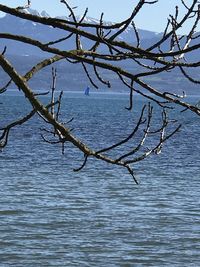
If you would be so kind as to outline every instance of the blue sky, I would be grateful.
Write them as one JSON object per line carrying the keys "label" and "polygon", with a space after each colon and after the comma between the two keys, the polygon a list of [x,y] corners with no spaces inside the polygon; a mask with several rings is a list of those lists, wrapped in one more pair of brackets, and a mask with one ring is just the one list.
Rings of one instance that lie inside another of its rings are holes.
{"label": "blue sky", "polygon": [[[134,0],[125,0],[121,1],[113,0],[71,0],[67,2],[74,6],[78,6],[77,11],[77,15],[81,15],[84,11],[87,6],[89,10],[88,16],[95,18],[99,18],[101,13],[104,12],[104,19],[110,21],[117,22],[122,20],[129,16],[134,6],[138,1]],[[181,1],[179,0],[159,0],[158,3],[153,6],[151,5],[146,5],[144,9],[136,19],[136,23],[137,27],[154,31],[159,32],[163,31],[164,27],[166,24],[167,18],[169,13],[173,13],[174,8],[176,5],[180,5]],[[62,15],[66,15],[67,12],[63,4],[60,3],[60,0],[32,0],[32,8],[39,11],[46,10],[49,14],[53,16]],[[0,0],[0,3],[3,4],[14,7],[22,5],[27,1],[21,0],[8,0],[2,1]],[[190,1],[186,1],[189,5],[192,1],[188,0]],[[181,12],[185,12],[182,8]]]}

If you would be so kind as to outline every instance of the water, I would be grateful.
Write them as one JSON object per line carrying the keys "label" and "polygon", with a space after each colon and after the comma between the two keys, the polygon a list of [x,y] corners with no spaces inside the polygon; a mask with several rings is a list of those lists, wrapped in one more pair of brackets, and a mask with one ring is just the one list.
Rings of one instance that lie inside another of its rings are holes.
{"label": "water", "polygon": [[[8,146],[0,155],[0,267],[13,266],[17,267],[54,266],[76,266],[87,267],[118,266],[127,267],[154,266],[158,267],[167,266],[194,267],[199,266],[200,258],[200,161],[199,118],[189,113],[184,113],[180,121],[185,125],[180,133],[173,140],[169,141],[160,155],[149,159],[135,166],[140,182],[139,186],[135,185],[125,170],[91,160],[81,172],[75,173],[71,170],[75,167],[79,167],[82,161],[82,155],[68,144],[65,149],[65,155],[61,156],[61,147],[44,144],[41,140],[39,132],[34,133],[40,126],[37,118],[29,123],[12,131]],[[67,120],[74,116],[74,120],[71,125],[77,135],[86,138],[88,145],[95,141],[100,148],[103,142],[111,143],[120,139],[124,135],[123,128],[128,133],[133,124],[132,115],[124,110],[128,100],[127,96],[92,95],[88,98],[78,94],[66,94],[62,114]],[[13,118],[20,115],[20,108],[29,109],[29,106],[22,103],[22,98],[11,95],[1,96],[1,125],[8,121],[6,114]],[[141,102],[137,100],[136,106],[140,106]]]}

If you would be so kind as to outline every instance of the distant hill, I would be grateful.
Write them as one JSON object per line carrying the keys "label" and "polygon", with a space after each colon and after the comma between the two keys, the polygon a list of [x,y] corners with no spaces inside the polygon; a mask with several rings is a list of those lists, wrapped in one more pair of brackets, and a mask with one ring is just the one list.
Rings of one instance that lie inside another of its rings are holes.
{"label": "distant hill", "polygon": [[[58,39],[67,35],[65,31],[54,28],[50,26],[49,27],[41,24],[18,18],[17,17],[7,14],[5,16],[0,18],[0,32],[8,32],[21,35],[28,36],[39,40],[43,42],[47,42]],[[33,55],[42,55],[43,53],[39,49],[28,46],[22,43],[16,43],[12,46],[13,42],[9,40],[2,40],[0,46],[1,50],[3,46],[8,45],[8,54]],[[120,35],[119,39],[126,42],[131,43],[135,43],[136,39],[133,28],[129,27]],[[139,33],[142,42],[156,38],[159,34],[155,33],[155,32],[138,29]],[[58,45],[59,48],[65,50],[74,48],[74,43],[72,38],[72,41],[68,40]],[[35,10],[30,9],[26,9],[25,13],[29,13],[44,17],[50,16],[44,11],[40,13]],[[84,22],[96,24],[98,20],[92,18],[86,17]],[[82,40],[84,47],[89,47],[88,41],[83,37]],[[69,17],[59,17],[57,18],[65,19],[69,20]],[[103,22],[107,25],[111,24],[111,22]],[[117,30],[113,30],[113,34],[114,32]]]}
{"label": "distant hill", "polygon": [[[31,37],[39,40],[43,42],[47,42],[58,39],[67,35],[65,31],[45,26],[41,24],[17,18],[11,15],[6,14],[5,16],[0,18],[0,32],[7,32]],[[6,44],[7,48],[7,54],[18,71],[23,74],[35,64],[42,59],[46,54],[39,49],[19,42],[1,39],[0,48],[2,50]],[[58,72],[58,88],[64,90],[81,90],[89,84],[88,80],[81,66],[77,64],[70,64],[66,62],[59,62],[56,64]],[[171,90],[175,90],[181,94],[183,90],[190,94],[198,94],[199,88],[182,77],[178,71],[174,72],[164,73],[146,78],[150,84],[164,91]],[[33,78],[31,85],[38,90],[48,90],[51,82],[51,67],[47,67]],[[142,46],[147,47],[160,39],[162,33],[158,33],[140,29],[138,30],[140,37]],[[116,76],[109,72],[102,70],[103,77],[110,80],[112,84],[111,90],[123,91],[127,89],[119,80]],[[132,27],[128,27],[119,37],[119,40],[133,44],[137,41]],[[123,65],[122,67],[135,73],[139,73],[139,68],[131,61],[127,61],[126,65]],[[69,40],[58,45],[59,48],[65,50],[74,48],[74,42]],[[48,17],[49,15],[44,11],[40,13],[35,10],[27,9],[25,12],[38,15],[39,16]],[[0,87],[8,79],[2,71],[0,71]],[[92,18],[86,17],[84,22],[91,23],[98,23],[98,20]],[[197,69],[194,69],[192,74],[195,79],[200,79],[200,74]],[[200,54],[196,52],[190,55],[191,60],[200,58]],[[83,46],[87,48],[91,45],[85,38],[82,38]],[[105,89],[103,85],[96,82],[103,91]],[[67,17],[58,17],[64,19],[70,19]],[[103,22],[106,24],[111,24],[111,22]],[[165,46],[164,49],[168,49]],[[93,77],[96,77],[92,74]]]}

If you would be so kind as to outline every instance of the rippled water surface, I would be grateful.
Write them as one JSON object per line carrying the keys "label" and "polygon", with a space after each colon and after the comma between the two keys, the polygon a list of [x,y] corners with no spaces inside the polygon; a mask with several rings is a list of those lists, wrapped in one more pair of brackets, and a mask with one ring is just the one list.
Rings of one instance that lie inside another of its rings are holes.
{"label": "rippled water surface", "polygon": [[[39,132],[35,135],[35,130],[40,126],[37,119],[13,131],[7,148],[0,155],[0,266],[30,267],[41,266],[78,266],[82,267],[91,266],[99,267],[108,266],[138,267],[143,266],[153,266],[159,267],[166,266],[195,267],[200,266],[200,145],[199,131],[200,119],[186,112],[180,120],[184,125],[182,130],[173,140],[169,141],[160,155],[149,159],[135,166],[140,182],[138,186],[134,184],[130,176],[123,170],[91,160],[81,172],[77,173],[72,172],[74,167],[79,167],[83,156],[70,146],[66,146],[64,156],[62,156],[60,147],[44,144],[41,140]],[[90,145],[95,139],[97,147],[105,141],[109,144],[123,136],[122,130],[127,128],[127,134],[133,123],[132,116],[124,109],[129,99],[125,96],[116,95],[111,97],[106,95],[85,97],[78,95],[66,94],[62,114],[68,119],[74,116],[72,126],[77,135],[85,138]],[[12,116],[19,116],[20,107],[29,108],[22,104],[22,97],[10,96],[4,96],[0,110],[1,126],[7,121],[6,113]],[[4,109],[9,104],[9,110]]]}

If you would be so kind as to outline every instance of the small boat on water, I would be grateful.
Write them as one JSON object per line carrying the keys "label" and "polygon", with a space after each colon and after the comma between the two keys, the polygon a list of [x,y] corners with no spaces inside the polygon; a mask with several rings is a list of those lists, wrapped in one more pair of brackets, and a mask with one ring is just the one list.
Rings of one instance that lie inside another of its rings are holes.
{"label": "small boat on water", "polygon": [[85,90],[84,94],[87,96],[91,95],[90,94],[90,88],[88,86]]}

